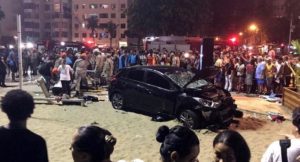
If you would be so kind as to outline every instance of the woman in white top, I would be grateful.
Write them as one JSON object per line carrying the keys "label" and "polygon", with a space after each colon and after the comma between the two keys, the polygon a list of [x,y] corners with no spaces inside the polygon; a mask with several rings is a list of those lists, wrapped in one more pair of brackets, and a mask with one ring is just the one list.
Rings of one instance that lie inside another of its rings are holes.
{"label": "woman in white top", "polygon": [[71,90],[70,86],[71,78],[71,73],[73,73],[73,70],[70,65],[66,64],[66,59],[64,59],[61,64],[62,65],[59,65],[58,69],[60,73],[60,80],[62,84],[62,88],[63,94],[66,94],[70,96]]}
{"label": "woman in white top", "polygon": [[[289,143],[287,146],[287,147],[284,157],[285,155],[287,161],[290,162],[299,162],[300,160],[300,108],[296,108],[293,112],[292,119],[292,123],[294,127],[293,132],[294,137],[290,138],[287,143]],[[269,145],[269,146],[266,151],[263,155],[261,162],[282,162],[284,161],[281,153],[281,148],[280,141],[276,141]]]}

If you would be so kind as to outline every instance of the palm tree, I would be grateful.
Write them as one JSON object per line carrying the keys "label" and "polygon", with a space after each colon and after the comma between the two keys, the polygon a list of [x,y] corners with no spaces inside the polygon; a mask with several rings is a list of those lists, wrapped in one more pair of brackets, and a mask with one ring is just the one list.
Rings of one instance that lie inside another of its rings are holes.
{"label": "palm tree", "polygon": [[95,38],[95,32],[98,27],[99,27],[98,24],[98,18],[96,16],[92,16],[88,18],[87,21],[87,28],[91,30],[91,33],[93,37],[94,40]]}
{"label": "palm tree", "polygon": [[117,36],[116,35],[116,32],[118,25],[111,21],[110,20],[107,24],[106,28],[105,28],[109,34],[110,36],[110,48],[112,48],[112,41],[113,37]]}
{"label": "palm tree", "polygon": [[1,8],[1,5],[0,7],[0,22],[5,16],[5,15]]}

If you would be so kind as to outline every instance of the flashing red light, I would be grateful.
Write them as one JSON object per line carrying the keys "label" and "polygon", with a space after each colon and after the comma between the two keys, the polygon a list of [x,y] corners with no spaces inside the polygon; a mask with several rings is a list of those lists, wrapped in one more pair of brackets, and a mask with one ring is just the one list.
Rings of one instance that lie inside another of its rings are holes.
{"label": "flashing red light", "polygon": [[87,47],[92,48],[95,46],[96,46],[96,44],[93,40],[88,38],[89,39],[85,39],[83,42]]}
{"label": "flashing red light", "polygon": [[236,43],[237,42],[237,38],[236,37],[233,37],[229,40],[233,43]]}
{"label": "flashing red light", "polygon": [[234,45],[238,44],[238,38],[235,36],[233,36],[228,39],[229,44]]}

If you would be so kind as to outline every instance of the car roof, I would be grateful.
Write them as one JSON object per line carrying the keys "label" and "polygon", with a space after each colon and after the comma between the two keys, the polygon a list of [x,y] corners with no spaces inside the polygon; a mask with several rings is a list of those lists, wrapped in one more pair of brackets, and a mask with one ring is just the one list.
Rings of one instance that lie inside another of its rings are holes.
{"label": "car roof", "polygon": [[128,67],[125,69],[132,70],[136,70],[140,69],[147,70],[153,70],[158,71],[162,73],[170,72],[171,73],[177,71],[187,71],[187,70],[182,68],[169,66],[131,66],[133,67]]}

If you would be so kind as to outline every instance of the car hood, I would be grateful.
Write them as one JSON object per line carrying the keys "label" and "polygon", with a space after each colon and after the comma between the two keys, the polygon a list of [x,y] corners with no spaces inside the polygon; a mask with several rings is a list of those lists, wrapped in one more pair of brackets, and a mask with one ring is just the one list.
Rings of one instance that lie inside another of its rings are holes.
{"label": "car hood", "polygon": [[195,97],[199,97],[205,99],[216,101],[220,100],[226,96],[226,95],[223,90],[218,88],[213,85],[207,85],[209,86],[204,86],[200,88],[188,88],[184,89],[184,92],[190,96]]}
{"label": "car hood", "polygon": [[185,88],[191,83],[199,79],[204,79],[209,80],[213,79],[218,72],[219,70],[217,68],[213,67],[211,68],[206,68],[200,71],[197,70],[193,71],[196,75],[188,82],[185,84],[183,88]]}

